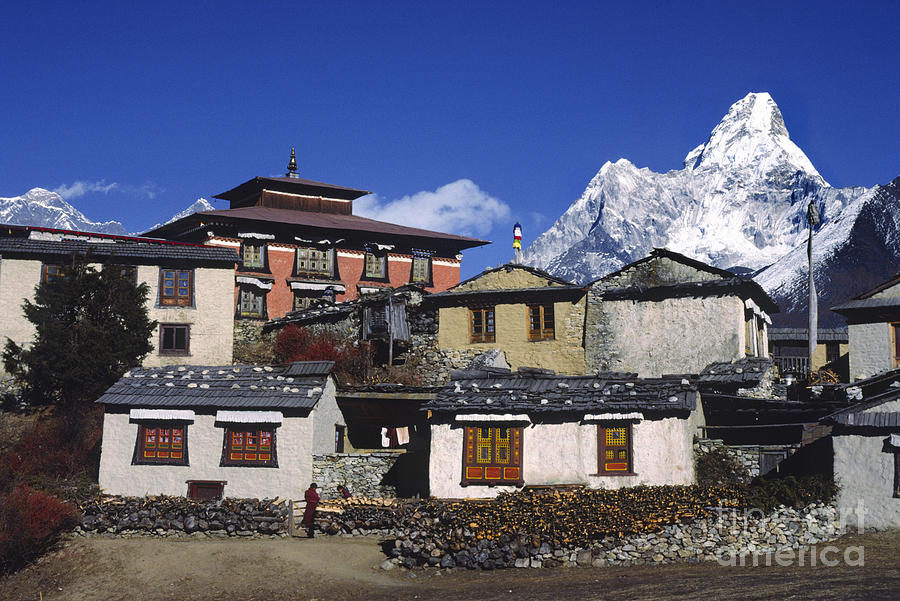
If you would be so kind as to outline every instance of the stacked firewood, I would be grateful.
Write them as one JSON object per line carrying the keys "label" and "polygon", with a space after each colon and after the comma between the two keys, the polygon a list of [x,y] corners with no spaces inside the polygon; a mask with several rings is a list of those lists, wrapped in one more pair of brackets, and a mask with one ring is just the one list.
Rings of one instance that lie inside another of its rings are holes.
{"label": "stacked firewood", "polygon": [[730,508],[744,506],[743,494],[739,489],[667,486],[604,490],[502,493],[492,500],[458,500],[396,501],[388,506],[348,504],[338,513],[320,516],[320,527],[327,533],[364,533],[368,531],[391,532],[396,537],[393,554],[408,565],[457,565],[503,567],[512,564],[517,557],[526,557],[544,549],[588,547],[608,537],[660,531],[666,525],[692,521],[715,512],[719,507]]}

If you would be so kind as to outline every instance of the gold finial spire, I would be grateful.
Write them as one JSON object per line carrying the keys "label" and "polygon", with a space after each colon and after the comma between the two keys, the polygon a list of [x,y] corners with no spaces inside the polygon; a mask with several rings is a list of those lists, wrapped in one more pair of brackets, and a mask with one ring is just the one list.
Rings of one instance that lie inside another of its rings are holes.
{"label": "gold finial spire", "polygon": [[298,169],[296,160],[295,150],[293,146],[291,150],[290,160],[287,168],[288,170],[287,177],[298,178],[297,171]]}

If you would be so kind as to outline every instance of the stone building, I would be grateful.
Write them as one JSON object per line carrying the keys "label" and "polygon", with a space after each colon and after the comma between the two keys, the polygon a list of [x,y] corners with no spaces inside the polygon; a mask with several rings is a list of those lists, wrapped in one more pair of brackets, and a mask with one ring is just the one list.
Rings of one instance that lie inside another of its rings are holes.
{"label": "stone building", "polygon": [[837,503],[841,514],[849,517],[851,527],[859,523],[866,528],[889,529],[900,529],[900,368],[880,375],[853,383],[846,388],[849,397],[859,399],[857,403],[828,415],[822,422],[832,425],[834,479],[839,488]]}
{"label": "stone building", "polygon": [[817,345],[812,358],[812,366],[809,365],[808,346],[808,328],[768,328],[768,335],[770,355],[778,366],[781,373],[791,373],[805,375],[810,371],[816,371],[824,367],[837,372],[846,379],[846,373],[841,375],[849,348],[848,328],[818,328],[816,333]]}
{"label": "stone building", "polygon": [[768,356],[767,328],[772,323],[769,314],[778,312],[778,307],[759,285],[753,281],[665,249],[654,249],[650,255],[591,283],[587,296],[584,341],[586,371],[631,371],[649,378],[670,373],[697,373],[710,363],[757,356]]}
{"label": "stone building", "polygon": [[849,334],[849,363],[850,381],[867,378],[900,366],[900,273],[889,280],[843,304],[831,309],[847,318]]}
{"label": "stone building", "polygon": [[524,486],[576,484],[594,488],[616,488],[641,485],[686,485],[695,482],[692,443],[703,421],[697,387],[683,378],[639,379],[636,374],[606,373],[588,376],[565,376],[534,368],[521,368],[517,371],[489,368],[453,373],[451,381],[437,392],[435,399],[422,406],[431,413],[431,434],[429,472],[431,495],[444,498],[489,497]]}
{"label": "stone building", "polygon": [[154,237],[224,246],[236,250],[241,256],[233,282],[233,312],[235,319],[262,321],[282,317],[290,311],[304,308],[324,297],[339,301],[352,300],[361,294],[412,283],[431,291],[442,291],[460,281],[461,250],[489,243],[478,239],[402,226],[353,215],[353,201],[369,192],[300,178],[293,155],[286,177],[256,177],[214,197],[230,202],[229,209],[199,212],[159,227],[146,234]]}
{"label": "stone building", "polygon": [[436,307],[438,315],[437,346],[443,356],[449,358],[455,367],[463,367],[476,357],[490,350],[501,350],[512,369],[535,364],[561,373],[584,374],[584,353],[583,336],[586,290],[581,287],[532,267],[515,264],[507,264],[481,273],[446,291],[430,295],[425,300],[426,305]]}
{"label": "stone building", "polygon": [[333,452],[336,433],[346,426],[335,399],[335,386],[330,374],[332,362],[298,362],[280,366],[248,366],[228,365],[204,367],[178,366],[130,370],[96,402],[104,406],[104,416],[99,483],[105,493],[128,496],[167,495],[201,498],[274,498],[301,499],[313,476],[313,454]]}
{"label": "stone building", "polygon": [[71,263],[73,254],[85,256],[100,269],[113,269],[149,286],[150,291],[147,302],[150,319],[159,322],[158,330],[152,341],[155,348],[142,362],[146,367],[176,364],[222,364],[231,362],[233,334],[232,299],[234,266],[239,256],[231,249],[149,239],[34,227],[4,225],[0,230],[0,331],[0,342],[8,338],[20,345],[32,343],[35,329],[22,312],[23,301],[34,298],[35,287],[41,282],[64,276],[66,263]]}

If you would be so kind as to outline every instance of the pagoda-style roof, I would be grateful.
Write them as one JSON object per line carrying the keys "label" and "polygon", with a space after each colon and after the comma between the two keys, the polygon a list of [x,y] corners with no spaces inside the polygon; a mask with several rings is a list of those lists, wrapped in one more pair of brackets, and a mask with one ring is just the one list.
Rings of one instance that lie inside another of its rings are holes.
{"label": "pagoda-style roof", "polygon": [[255,204],[255,201],[264,190],[304,196],[325,197],[346,200],[353,200],[370,193],[369,191],[346,187],[295,177],[256,177],[227,191],[213,196],[216,198],[230,201],[233,208]]}

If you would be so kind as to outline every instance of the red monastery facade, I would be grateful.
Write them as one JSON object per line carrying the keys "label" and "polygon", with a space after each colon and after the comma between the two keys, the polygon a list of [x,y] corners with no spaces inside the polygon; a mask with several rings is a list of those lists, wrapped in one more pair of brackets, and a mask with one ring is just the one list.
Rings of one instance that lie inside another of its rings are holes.
{"label": "red monastery facade", "polygon": [[214,197],[230,202],[230,209],[199,212],[147,232],[146,236],[234,248],[242,258],[235,271],[235,318],[263,320],[281,317],[290,311],[308,307],[312,301],[325,297],[341,302],[381,288],[415,284],[430,292],[440,292],[460,282],[461,250],[486,244],[484,240],[397,225],[353,215],[352,201],[369,192],[300,178],[297,173],[293,153],[286,177],[257,177]]}

